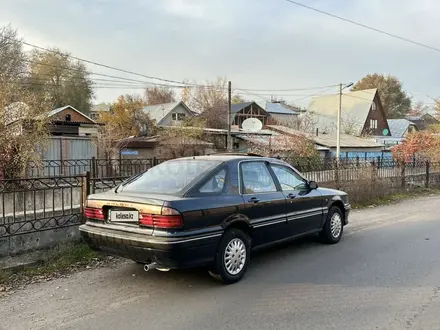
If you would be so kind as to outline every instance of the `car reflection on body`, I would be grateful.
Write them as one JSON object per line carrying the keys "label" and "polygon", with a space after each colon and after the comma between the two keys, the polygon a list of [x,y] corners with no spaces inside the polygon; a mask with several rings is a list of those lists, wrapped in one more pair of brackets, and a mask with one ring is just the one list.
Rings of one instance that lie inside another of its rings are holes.
{"label": "car reflection on body", "polygon": [[164,162],[139,175],[128,180],[112,191],[88,196],[85,212],[87,222],[79,228],[83,238],[92,247],[113,255],[125,257],[145,265],[146,270],[157,269],[162,270],[208,266],[212,276],[226,283],[234,283],[242,278],[249,263],[251,250],[307,235],[318,233],[325,243],[334,244],[340,240],[349,215],[350,207],[347,194],[341,191],[319,188],[316,182],[306,180],[301,174],[288,164],[278,159],[235,154],[219,154],[215,155],[181,158]]}

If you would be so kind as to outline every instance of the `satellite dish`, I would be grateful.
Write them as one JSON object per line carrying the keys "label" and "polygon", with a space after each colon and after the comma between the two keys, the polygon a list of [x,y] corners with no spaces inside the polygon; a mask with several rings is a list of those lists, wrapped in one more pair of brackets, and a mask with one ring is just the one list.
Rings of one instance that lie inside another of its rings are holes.
{"label": "satellite dish", "polygon": [[245,120],[244,120],[242,124],[242,129],[246,131],[255,132],[257,132],[261,130],[263,126],[262,122],[259,119],[255,118],[249,118]]}
{"label": "satellite dish", "polygon": [[384,136],[388,136],[389,132],[390,131],[386,128],[384,129],[383,129],[382,133]]}

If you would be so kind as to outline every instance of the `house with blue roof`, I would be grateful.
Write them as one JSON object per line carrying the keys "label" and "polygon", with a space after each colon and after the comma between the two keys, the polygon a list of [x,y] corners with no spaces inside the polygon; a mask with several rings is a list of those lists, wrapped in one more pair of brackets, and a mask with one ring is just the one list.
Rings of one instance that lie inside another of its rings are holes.
{"label": "house with blue roof", "polygon": [[391,119],[387,120],[390,131],[391,136],[376,137],[376,142],[380,143],[386,147],[391,147],[395,145],[399,144],[404,141],[407,135],[418,130],[416,124],[406,119]]}
{"label": "house with blue roof", "polygon": [[282,125],[285,124],[289,125],[297,123],[299,113],[299,109],[294,109],[280,102],[266,102],[265,110],[270,115],[270,122]]}

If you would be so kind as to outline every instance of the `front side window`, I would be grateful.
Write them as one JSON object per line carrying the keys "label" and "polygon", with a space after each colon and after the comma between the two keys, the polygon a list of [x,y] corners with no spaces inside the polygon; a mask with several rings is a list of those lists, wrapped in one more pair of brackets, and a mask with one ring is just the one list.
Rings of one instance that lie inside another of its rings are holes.
{"label": "front side window", "polygon": [[218,193],[222,192],[225,185],[226,175],[226,169],[222,169],[211,177],[199,190],[200,193]]}
{"label": "front side window", "polygon": [[377,129],[377,120],[373,119],[371,119],[370,122],[370,128],[373,129]]}
{"label": "front side window", "polygon": [[210,160],[184,159],[164,162],[152,168],[134,180],[121,187],[125,191],[131,191],[151,193],[170,194],[174,194],[179,192],[186,188],[193,181],[198,178],[202,178],[211,170],[222,163],[220,161]]}
{"label": "front side window", "polygon": [[302,178],[290,168],[280,165],[270,165],[275,174],[280,184],[283,191],[294,190],[298,190],[305,187],[305,182],[303,178]]}
{"label": "front side window", "polygon": [[242,192],[245,194],[250,194],[264,192],[276,192],[277,190],[276,186],[270,173],[265,163],[263,162],[246,162],[241,164],[241,173],[244,187]]}

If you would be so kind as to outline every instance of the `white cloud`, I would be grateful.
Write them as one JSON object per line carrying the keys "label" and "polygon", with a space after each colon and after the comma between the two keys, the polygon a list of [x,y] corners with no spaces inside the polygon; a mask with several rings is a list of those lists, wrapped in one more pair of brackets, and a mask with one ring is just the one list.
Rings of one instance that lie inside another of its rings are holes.
{"label": "white cloud", "polygon": [[162,3],[165,10],[170,14],[192,19],[193,18],[202,19],[206,13],[206,7],[203,6],[203,1],[197,0],[163,0]]}
{"label": "white cloud", "polygon": [[[24,0],[3,0],[0,22],[10,22],[31,42],[48,46],[58,46],[80,57],[149,75],[178,80],[184,79],[213,80],[217,75],[226,76],[233,81],[233,86],[243,88],[285,89],[327,85],[359,79],[369,72],[383,72],[398,76],[409,91],[436,96],[440,94],[440,83],[437,78],[440,72],[439,53],[415,46],[279,0],[139,0],[131,2],[120,0],[45,0],[38,3]],[[390,32],[423,42],[440,48],[437,34],[440,24],[436,13],[440,12],[440,2],[433,0],[379,0],[343,2],[339,0],[302,0],[308,4]],[[101,89],[97,92],[98,100],[111,100],[127,90]],[[91,66],[94,71],[120,76],[128,76],[121,73]],[[286,95],[286,99],[299,99],[306,92],[291,92],[300,96]]]}

